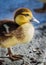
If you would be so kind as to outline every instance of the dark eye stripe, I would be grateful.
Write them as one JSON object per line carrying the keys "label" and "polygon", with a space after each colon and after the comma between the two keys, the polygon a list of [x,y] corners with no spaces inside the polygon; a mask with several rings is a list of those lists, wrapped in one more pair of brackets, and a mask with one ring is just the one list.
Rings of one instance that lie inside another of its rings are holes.
{"label": "dark eye stripe", "polygon": [[25,14],[25,16],[29,16],[29,14]]}
{"label": "dark eye stripe", "polygon": [[29,16],[29,14],[28,14],[22,14],[20,15]]}

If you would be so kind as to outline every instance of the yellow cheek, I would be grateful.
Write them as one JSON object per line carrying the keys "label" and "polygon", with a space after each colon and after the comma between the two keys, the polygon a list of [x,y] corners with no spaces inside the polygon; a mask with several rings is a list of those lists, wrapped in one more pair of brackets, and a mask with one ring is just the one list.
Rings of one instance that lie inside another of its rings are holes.
{"label": "yellow cheek", "polygon": [[29,20],[33,19],[31,17],[27,16],[27,19]]}
{"label": "yellow cheek", "polygon": [[15,20],[17,24],[21,25],[25,23],[29,22],[29,19],[26,17],[22,15],[18,15]]}

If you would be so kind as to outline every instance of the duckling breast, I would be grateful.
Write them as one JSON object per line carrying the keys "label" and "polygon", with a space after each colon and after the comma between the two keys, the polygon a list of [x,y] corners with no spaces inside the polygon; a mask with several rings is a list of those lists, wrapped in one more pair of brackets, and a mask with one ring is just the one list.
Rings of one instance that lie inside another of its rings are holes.
{"label": "duckling breast", "polygon": [[23,42],[26,43],[30,43],[28,42],[32,41],[32,39],[34,35],[34,28],[32,24],[31,23],[27,23],[23,25],[22,25],[24,36]]}
{"label": "duckling breast", "polygon": [[33,37],[34,33],[34,28],[32,24],[28,23],[21,25],[17,30],[16,29],[15,36],[18,41],[18,43],[27,43],[31,41]]}

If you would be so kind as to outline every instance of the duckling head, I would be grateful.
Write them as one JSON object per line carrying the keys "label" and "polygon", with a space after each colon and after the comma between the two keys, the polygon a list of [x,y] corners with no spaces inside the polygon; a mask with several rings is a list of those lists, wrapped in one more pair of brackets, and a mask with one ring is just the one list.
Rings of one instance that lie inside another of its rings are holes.
{"label": "duckling head", "polygon": [[33,16],[32,11],[27,8],[21,8],[17,9],[15,13],[14,20],[18,25],[21,25],[27,23],[31,21],[31,22],[34,21],[38,22],[39,24],[39,21]]}

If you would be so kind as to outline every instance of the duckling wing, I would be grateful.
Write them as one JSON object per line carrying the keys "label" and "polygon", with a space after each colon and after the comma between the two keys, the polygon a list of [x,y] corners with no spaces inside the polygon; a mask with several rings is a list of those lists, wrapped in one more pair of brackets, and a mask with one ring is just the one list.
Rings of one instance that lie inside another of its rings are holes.
{"label": "duckling wing", "polygon": [[10,36],[12,31],[17,29],[17,28],[20,26],[15,23],[11,21],[7,22],[9,21],[5,21],[4,23],[0,24],[0,36]]}
{"label": "duckling wing", "polygon": [[[15,42],[12,41],[16,39],[14,39],[14,33],[11,33],[19,27],[19,25],[17,25],[16,23],[10,21],[9,22],[4,22],[4,23],[0,24],[0,46],[8,48],[7,47],[9,47],[15,44]],[[8,29],[7,29],[8,28]],[[8,31],[7,31],[8,30]]]}
{"label": "duckling wing", "polygon": [[[4,23],[2,26],[0,26],[2,32],[0,32],[0,45],[1,47],[7,48],[15,45],[19,43],[23,43],[23,39],[24,39],[24,33],[23,33],[23,29],[22,26],[20,26],[14,23],[11,23],[11,22],[9,23],[9,22],[8,23]],[[6,28],[3,26],[4,24],[9,26],[9,29],[8,30],[9,30],[9,33],[7,33],[7,31],[5,31],[5,33],[3,31],[5,30],[3,30],[3,27]],[[2,35],[2,34],[4,34]],[[3,33],[2,32],[3,32]],[[10,34],[10,35],[9,35]],[[8,36],[7,36],[8,35]]]}

